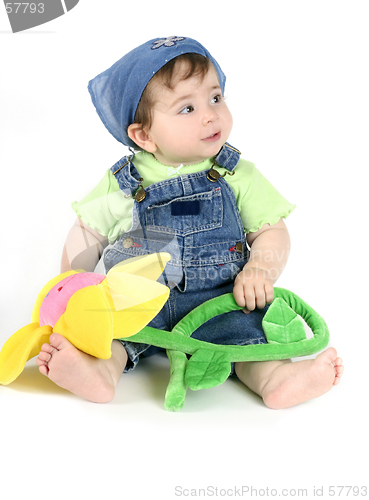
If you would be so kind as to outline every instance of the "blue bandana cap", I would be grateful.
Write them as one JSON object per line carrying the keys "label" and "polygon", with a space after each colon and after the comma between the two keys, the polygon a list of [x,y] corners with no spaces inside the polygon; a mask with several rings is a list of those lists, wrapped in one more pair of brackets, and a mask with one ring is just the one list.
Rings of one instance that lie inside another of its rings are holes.
{"label": "blue bandana cap", "polygon": [[100,118],[107,129],[118,141],[129,147],[136,148],[136,144],[128,138],[127,129],[134,121],[135,114],[142,94],[148,83],[155,73],[169,61],[185,53],[193,53],[200,54],[208,58],[214,66],[217,73],[222,92],[224,92],[226,78],[219,65],[206,49],[198,42],[190,38],[172,36],[167,38],[151,40],[134,49],[124,56],[108,69],[100,74],[90,81],[88,87],[93,103]]}

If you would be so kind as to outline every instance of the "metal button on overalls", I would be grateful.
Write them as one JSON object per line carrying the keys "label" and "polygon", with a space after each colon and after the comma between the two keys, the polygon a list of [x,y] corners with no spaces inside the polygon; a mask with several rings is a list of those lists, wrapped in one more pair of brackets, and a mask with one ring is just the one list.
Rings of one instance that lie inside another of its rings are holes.
{"label": "metal button on overalls", "polygon": [[127,237],[129,238],[124,239],[122,243],[123,247],[126,248],[130,248],[132,247],[134,242],[132,238],[131,237]]}
{"label": "metal button on overalls", "polygon": [[238,242],[235,247],[235,251],[240,254],[242,254],[244,250],[243,244],[240,242]]}

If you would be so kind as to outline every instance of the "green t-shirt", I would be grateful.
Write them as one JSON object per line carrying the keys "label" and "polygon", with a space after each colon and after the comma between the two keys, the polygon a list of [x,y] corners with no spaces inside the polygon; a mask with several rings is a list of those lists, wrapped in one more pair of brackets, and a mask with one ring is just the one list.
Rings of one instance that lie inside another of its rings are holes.
{"label": "green t-shirt", "polygon": [[[285,218],[294,210],[295,206],[289,203],[265,178],[252,163],[241,159],[237,165],[234,176],[226,175],[224,178],[235,194],[238,210],[246,233],[258,231],[265,223],[273,225],[281,218]],[[132,212],[134,201],[132,197],[126,197],[119,187],[116,179],[109,169],[95,188],[83,199],[79,202],[74,202],[72,206],[77,215],[89,226],[107,238],[112,244],[122,233],[130,230],[132,226]],[[144,188],[154,183],[183,174],[188,174],[210,169],[213,164],[213,159],[209,158],[202,162],[196,164],[177,167],[166,166],[157,161],[152,154],[143,151],[136,154],[133,160],[135,166],[143,180],[142,184]],[[216,170],[223,174],[227,170],[216,165]]]}

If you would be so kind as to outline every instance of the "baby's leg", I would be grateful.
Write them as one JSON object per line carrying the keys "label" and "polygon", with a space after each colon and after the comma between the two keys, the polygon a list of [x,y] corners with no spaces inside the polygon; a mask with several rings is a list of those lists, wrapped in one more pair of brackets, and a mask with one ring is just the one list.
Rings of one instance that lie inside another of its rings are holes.
{"label": "baby's leg", "polygon": [[114,340],[112,344],[112,355],[110,359],[104,360],[91,356],[79,350],[75,347],[64,337],[57,333],[53,333],[50,337],[50,344],[44,344],[36,361],[39,366],[40,372],[45,375],[58,385],[67,390],[90,401],[98,403],[103,403],[111,401],[114,397],[116,387],[127,362],[127,352],[120,342]]}
{"label": "baby's leg", "polygon": [[317,358],[293,362],[289,360],[277,361],[236,363],[235,371],[239,379],[254,392],[262,397],[267,407],[274,409],[287,408],[317,397],[327,392],[340,381],[343,372],[342,359],[337,357],[337,353],[334,348],[330,348],[317,356]]}

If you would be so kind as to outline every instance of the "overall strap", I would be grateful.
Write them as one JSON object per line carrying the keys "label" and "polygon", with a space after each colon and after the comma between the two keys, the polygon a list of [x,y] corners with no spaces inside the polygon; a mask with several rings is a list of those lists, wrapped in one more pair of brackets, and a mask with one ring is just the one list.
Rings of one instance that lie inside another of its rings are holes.
{"label": "overall strap", "polygon": [[[132,161],[133,155],[129,156],[126,156],[122,158],[112,166],[110,170],[115,177],[121,190],[129,195],[133,195],[141,185],[143,180]],[[214,158],[215,164],[226,169],[230,172],[233,172],[240,159],[241,152],[226,142],[219,152]]]}
{"label": "overall strap", "polygon": [[122,158],[116,163],[110,169],[112,173],[115,177],[121,190],[126,193],[131,195],[138,189],[143,179],[141,178],[139,173],[131,160],[134,155],[126,156]]}
{"label": "overall strap", "polygon": [[240,159],[241,152],[226,142],[214,159],[217,165],[221,167],[225,168],[232,173]]}

